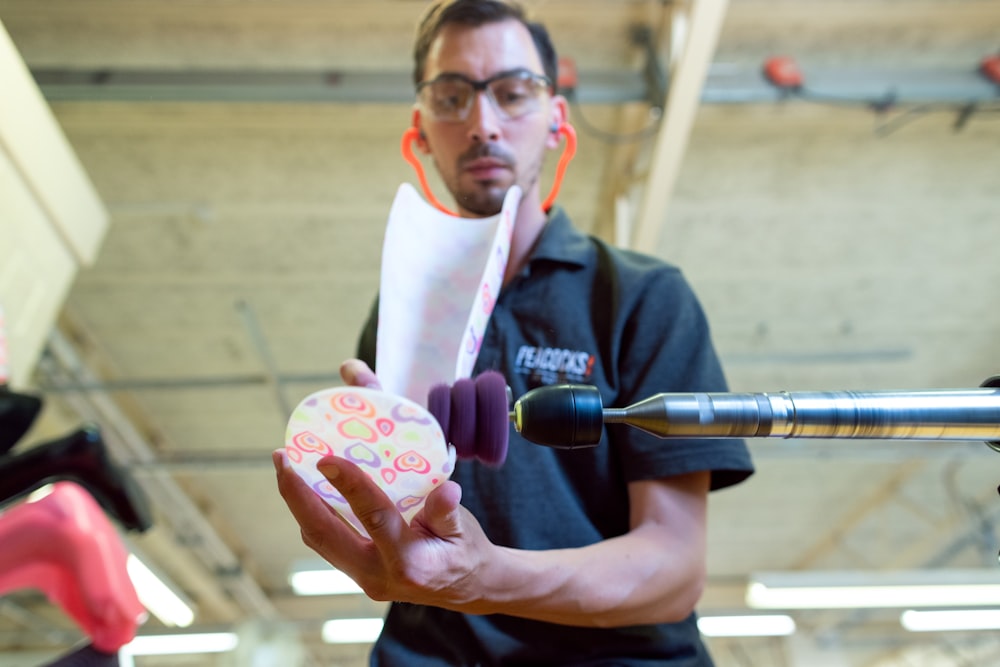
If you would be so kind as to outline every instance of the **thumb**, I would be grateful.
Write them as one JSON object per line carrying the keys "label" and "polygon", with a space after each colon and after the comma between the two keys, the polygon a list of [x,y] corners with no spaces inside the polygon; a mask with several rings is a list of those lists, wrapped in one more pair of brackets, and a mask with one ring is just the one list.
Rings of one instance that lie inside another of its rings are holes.
{"label": "thumb", "polygon": [[458,537],[463,533],[462,527],[461,488],[456,482],[449,480],[432,490],[425,500],[425,505],[415,518],[415,523],[418,522],[434,535],[441,538]]}
{"label": "thumb", "polygon": [[348,359],[343,362],[340,367],[340,374],[345,384],[349,386],[355,386],[376,389],[381,389],[381,385],[375,373],[363,361],[356,359]]}

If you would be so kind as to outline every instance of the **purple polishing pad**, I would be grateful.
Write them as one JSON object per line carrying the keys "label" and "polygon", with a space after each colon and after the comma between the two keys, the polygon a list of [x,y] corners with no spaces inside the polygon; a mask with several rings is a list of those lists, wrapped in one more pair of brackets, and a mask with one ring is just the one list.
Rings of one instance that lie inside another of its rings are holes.
{"label": "purple polishing pad", "polygon": [[449,440],[451,405],[451,390],[449,385],[441,383],[434,386],[429,391],[427,404],[428,410],[435,418],[440,426],[447,442]]}
{"label": "purple polishing pad", "polygon": [[448,432],[448,439],[456,449],[458,459],[471,459],[475,457],[478,450],[476,441],[477,433],[476,386],[473,380],[465,377],[456,381],[450,391],[450,420]]}
{"label": "purple polishing pad", "polygon": [[505,377],[496,371],[486,371],[478,376],[475,381],[476,397],[476,408],[477,456],[483,463],[494,466],[502,466],[507,454],[509,431],[509,412]]}

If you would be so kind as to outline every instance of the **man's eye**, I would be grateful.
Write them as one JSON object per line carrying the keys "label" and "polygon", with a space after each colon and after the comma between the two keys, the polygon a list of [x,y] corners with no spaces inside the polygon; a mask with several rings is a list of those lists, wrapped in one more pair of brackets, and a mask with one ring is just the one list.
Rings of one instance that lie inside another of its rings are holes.
{"label": "man's eye", "polygon": [[529,89],[519,82],[516,82],[501,86],[498,86],[493,89],[494,98],[502,105],[515,104],[521,103],[530,97]]}
{"label": "man's eye", "polygon": [[463,90],[461,86],[451,83],[438,85],[434,90],[434,103],[437,108],[442,109],[455,109],[460,108],[464,105],[467,96],[467,92]]}
{"label": "man's eye", "polygon": [[435,98],[435,105],[438,109],[447,110],[458,108],[460,105],[460,98],[456,95],[452,95]]}
{"label": "man's eye", "polygon": [[515,104],[521,102],[527,98],[526,94],[520,91],[514,90],[509,90],[507,91],[502,91],[498,97],[498,101],[502,104]]}

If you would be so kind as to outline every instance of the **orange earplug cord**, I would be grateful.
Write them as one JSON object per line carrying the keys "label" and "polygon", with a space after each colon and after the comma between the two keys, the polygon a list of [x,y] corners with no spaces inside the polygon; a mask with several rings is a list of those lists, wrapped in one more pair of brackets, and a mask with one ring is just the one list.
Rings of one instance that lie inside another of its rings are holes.
{"label": "orange earplug cord", "polygon": [[[413,152],[412,143],[419,138],[419,130],[415,127],[410,127],[403,133],[401,147],[402,156],[415,170],[421,187],[429,203],[439,210],[449,215],[456,216],[458,215],[446,207],[432,193],[422,164]],[[567,141],[556,168],[552,188],[542,204],[543,211],[549,211],[553,205],[561,187],[565,172],[576,151],[577,140],[575,131],[571,125],[564,123],[559,128],[559,132]]]}

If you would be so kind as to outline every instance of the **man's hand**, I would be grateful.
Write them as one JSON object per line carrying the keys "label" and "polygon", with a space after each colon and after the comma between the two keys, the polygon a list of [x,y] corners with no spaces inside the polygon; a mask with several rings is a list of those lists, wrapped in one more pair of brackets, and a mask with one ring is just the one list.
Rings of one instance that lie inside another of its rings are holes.
{"label": "man's hand", "polygon": [[438,606],[473,613],[486,613],[480,573],[496,558],[498,549],[487,539],[477,521],[460,505],[461,489],[455,482],[446,481],[429,494],[422,509],[408,525],[388,497],[364,471],[347,460],[332,456],[321,459],[317,467],[345,498],[371,538],[363,537],[305,484],[288,465],[282,449],[273,454],[279,491],[299,525],[304,543],[333,565],[353,578],[370,598],[382,601],[402,601]]}
{"label": "man's hand", "polygon": [[[495,554],[496,548],[486,537],[477,521],[460,504],[462,490],[456,482],[446,481],[427,496],[424,506],[408,526],[391,500],[368,474],[351,462],[339,457],[329,456],[318,461],[317,468],[348,502],[371,539],[361,535],[302,481],[288,465],[283,449],[273,453],[279,491],[299,525],[304,543],[333,565],[353,578],[370,598],[383,601],[404,601],[450,608],[476,613],[483,596],[477,576]],[[341,364],[340,373],[346,385],[377,389],[382,388],[374,372],[361,360],[350,359]]]}

